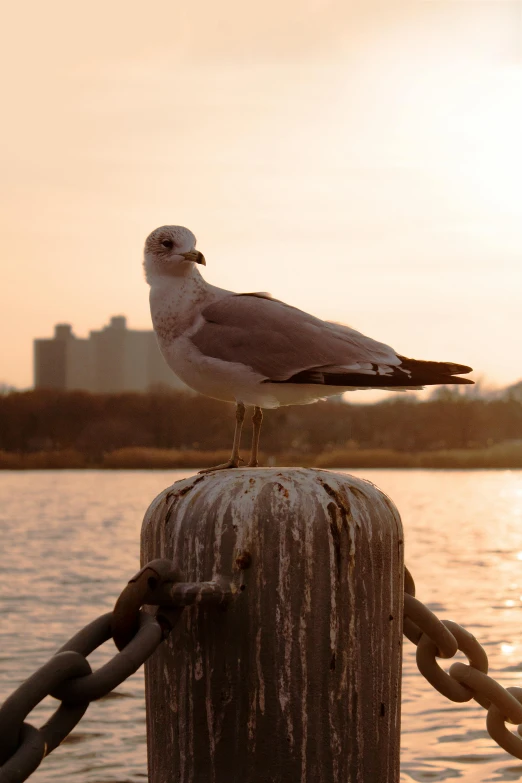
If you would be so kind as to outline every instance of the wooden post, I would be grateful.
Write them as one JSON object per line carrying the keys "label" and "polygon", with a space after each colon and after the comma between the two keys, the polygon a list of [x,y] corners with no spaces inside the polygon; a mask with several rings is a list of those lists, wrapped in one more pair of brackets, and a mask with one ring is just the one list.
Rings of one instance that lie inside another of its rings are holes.
{"label": "wooden post", "polygon": [[149,783],[399,783],[400,688],[403,591],[403,537],[399,514],[389,499],[372,484],[351,476],[322,470],[285,468],[243,469],[219,471],[179,481],[156,497],[146,514],[142,531],[142,562],[162,557],[172,559],[185,581],[208,581],[220,576],[233,582],[234,595],[226,610],[194,605],[185,609],[176,630],[146,665],[146,689],[149,771]]}

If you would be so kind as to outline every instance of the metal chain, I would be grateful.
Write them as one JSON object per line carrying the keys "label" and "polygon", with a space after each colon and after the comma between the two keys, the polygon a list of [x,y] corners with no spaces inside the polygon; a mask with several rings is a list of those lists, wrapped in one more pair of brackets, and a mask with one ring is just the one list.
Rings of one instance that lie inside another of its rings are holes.
{"label": "metal chain", "polygon": [[[488,711],[486,725],[489,734],[498,745],[517,758],[522,759],[522,739],[506,728],[506,721],[518,726],[518,734],[522,736],[522,687],[504,688],[488,675],[488,660],[486,652],[473,635],[457,623],[447,620],[441,621],[423,604],[415,598],[415,583],[409,571],[405,568],[404,624],[403,631],[405,636],[417,646],[416,660],[419,670],[435,689],[452,701],[463,702],[473,699]],[[459,649],[468,658],[469,664],[454,662],[447,673],[437,663],[436,658],[452,658]]]}
{"label": "metal chain", "polygon": [[[116,688],[145,662],[168,635],[178,620],[185,606],[197,601],[213,605],[226,603],[232,595],[232,586],[223,579],[201,583],[182,583],[169,560],[154,560],[149,563],[132,578],[119,597],[113,611],[99,617],[79,631],[45,664],[23,683],[4,703],[0,709],[0,783],[21,783],[34,772],[44,758],[64,740],[82,718],[91,701],[98,700]],[[61,702],[58,708],[43,726],[36,728],[25,721],[30,712],[49,694]],[[86,657],[111,637],[120,652],[94,673]],[[142,605],[159,607],[154,615],[141,610]]]}
{"label": "metal chain", "polygon": [[[119,596],[113,611],[101,616],[80,630],[45,664],[23,683],[4,703],[0,710],[0,783],[22,783],[74,728],[86,712],[90,702],[101,698],[116,688],[146,661],[171,631],[186,606],[199,602],[215,606],[227,604],[234,591],[230,583],[220,577],[211,582],[183,583],[169,560],[153,560],[132,578]],[[417,646],[417,665],[424,677],[440,692],[452,701],[463,702],[473,699],[487,710],[487,730],[496,743],[513,756],[522,759],[522,739],[505,728],[505,721],[518,725],[518,734],[522,736],[522,687],[505,688],[487,675],[488,661],[485,651],[472,634],[453,621],[441,621],[415,597],[415,583],[409,571],[405,569],[404,635]],[[49,694],[61,702],[58,708],[43,726],[37,728],[24,721],[30,712]],[[88,655],[112,637],[120,652],[94,673],[87,659]],[[436,658],[452,658],[459,649],[469,659],[469,666],[456,661],[446,673],[436,662]],[[144,604],[157,607],[155,615],[142,611]]]}

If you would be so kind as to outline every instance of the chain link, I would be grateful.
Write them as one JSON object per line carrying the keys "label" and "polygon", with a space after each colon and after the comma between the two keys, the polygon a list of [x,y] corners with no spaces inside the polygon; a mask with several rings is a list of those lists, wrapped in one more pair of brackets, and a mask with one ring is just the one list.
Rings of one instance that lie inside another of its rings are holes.
{"label": "chain link", "polygon": [[[221,604],[232,597],[232,586],[220,577],[215,582],[183,583],[169,560],[154,560],[149,563],[132,578],[117,600],[114,610],[99,617],[83,628],[61,647],[53,657],[17,688],[0,708],[0,783],[21,783],[34,772],[44,758],[64,740],[82,718],[90,703],[108,694],[134,673],[149,658],[170,632],[178,620],[185,606],[197,601],[212,605]],[[61,702],[58,708],[44,725],[37,729],[26,721],[27,716],[49,694]],[[86,657],[112,637],[119,651],[94,673]],[[141,610],[142,605],[156,606],[156,615]]]}
{"label": "chain link", "polygon": [[139,610],[145,603],[154,604],[154,602],[146,599],[149,591],[166,582],[179,581],[179,576],[170,561],[163,559],[157,559],[148,563],[129,581],[117,600],[113,612],[113,636],[115,644],[120,651],[126,646],[137,632],[139,625]]}
{"label": "chain link", "polygon": [[[485,650],[471,633],[457,623],[447,620],[441,621],[423,604],[415,598],[415,585],[410,572],[405,568],[404,635],[417,646],[416,660],[419,670],[435,689],[452,701],[463,702],[473,699],[488,711],[486,723],[488,733],[497,744],[516,758],[522,759],[522,739],[505,727],[507,721],[518,726],[518,734],[522,736],[522,687],[504,688],[488,675],[488,659]],[[452,658],[459,649],[468,658],[469,664],[454,662],[447,673],[438,665],[436,658]]]}
{"label": "chain link", "polygon": [[[182,583],[170,560],[155,560],[145,566],[132,578],[119,597],[113,611],[101,616],[76,633],[52,658],[22,684],[0,707],[0,783],[22,783],[38,767],[42,760],[64,740],[82,718],[90,702],[102,698],[135,672],[152,654],[171,631],[186,606],[198,602],[216,606],[226,604],[234,594],[231,584],[222,578],[202,583]],[[416,658],[419,671],[441,693],[454,702],[476,701],[488,711],[486,725],[490,735],[497,744],[513,756],[522,759],[522,687],[504,688],[488,675],[488,659],[485,651],[473,635],[457,623],[447,620],[442,621],[415,597],[415,583],[409,571],[405,568],[404,635],[417,646]],[[36,728],[25,721],[29,713],[49,694],[61,702],[58,708],[43,726]],[[112,637],[119,652],[96,672],[92,671],[87,656]],[[438,665],[436,658],[452,658],[459,649],[467,656],[469,664],[454,662],[447,673]],[[157,613],[153,615],[142,610],[143,605],[157,606]],[[518,726],[518,736],[505,727],[506,721]]]}

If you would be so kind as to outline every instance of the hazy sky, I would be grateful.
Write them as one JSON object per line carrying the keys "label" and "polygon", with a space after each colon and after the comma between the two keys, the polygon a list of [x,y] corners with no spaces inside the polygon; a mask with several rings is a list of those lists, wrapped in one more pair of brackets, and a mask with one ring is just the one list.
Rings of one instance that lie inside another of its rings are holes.
{"label": "hazy sky", "polygon": [[5,7],[0,56],[3,103],[0,152],[1,258],[4,269],[0,308],[1,380],[23,387],[32,383],[32,337],[51,335],[55,321],[70,322],[79,336],[106,323],[111,314],[126,313],[131,327],[149,328],[148,293],[140,268],[144,236],[161,223],[185,224],[193,230],[207,259],[206,277],[214,284],[245,291],[264,290],[323,317],[348,323],[410,356],[468,363],[493,386],[522,379],[522,0],[414,0],[407,2],[360,0],[277,0],[105,1],[34,0]]}

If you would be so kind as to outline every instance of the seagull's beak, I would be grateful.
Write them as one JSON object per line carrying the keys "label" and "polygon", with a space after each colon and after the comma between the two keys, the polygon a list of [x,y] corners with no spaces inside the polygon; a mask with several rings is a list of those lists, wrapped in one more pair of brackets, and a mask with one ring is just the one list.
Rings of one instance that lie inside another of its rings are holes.
{"label": "seagull's beak", "polygon": [[206,266],[206,261],[204,255],[199,251],[193,250],[182,254],[183,257],[188,260]]}

